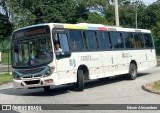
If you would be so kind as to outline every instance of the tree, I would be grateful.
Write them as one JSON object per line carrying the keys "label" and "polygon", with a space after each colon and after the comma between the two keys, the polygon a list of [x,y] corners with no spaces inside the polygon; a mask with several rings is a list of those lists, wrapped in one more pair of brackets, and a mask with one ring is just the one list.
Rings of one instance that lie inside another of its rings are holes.
{"label": "tree", "polygon": [[151,26],[156,26],[156,22],[159,21],[160,17],[160,3],[159,2],[155,2],[157,3],[154,3],[148,6],[145,11],[143,15],[142,14],[143,17],[141,21],[143,21],[142,25],[141,26],[141,27],[150,29],[153,27]]}
{"label": "tree", "polygon": [[89,23],[99,24],[110,25],[110,24],[104,16],[95,12],[91,12],[93,13],[89,13],[88,18],[89,19],[84,20],[81,18],[80,17],[79,22],[83,22],[82,23],[84,22]]}
{"label": "tree", "polygon": [[87,11],[86,7],[80,7],[84,5],[80,4],[77,4],[81,1],[71,0],[46,0],[48,1],[40,0],[35,0],[37,1],[29,0],[10,0],[10,4],[12,11],[14,19],[15,25],[17,22],[17,27],[27,26],[28,25],[40,23],[47,23],[51,22],[60,23],[76,23],[79,17],[85,16],[87,16],[83,14],[85,11],[86,15],[88,10]]}
{"label": "tree", "polygon": [[[141,22],[141,16],[143,12],[145,9],[146,5],[142,2],[140,1],[136,2],[132,2],[129,0],[119,0],[119,16],[120,26],[125,27],[130,27],[135,28],[135,21],[136,17],[135,19],[136,9],[137,11],[137,13],[138,17],[137,15],[138,19],[137,17],[138,27]],[[115,25],[115,14],[114,3],[112,3],[106,8],[105,13],[105,15],[106,19],[112,23],[112,25]]]}
{"label": "tree", "polygon": [[[0,6],[2,9],[0,11],[0,51],[4,51],[3,52],[7,50],[8,49],[10,49],[9,44],[11,43],[8,43],[10,39],[11,34],[13,30],[13,25],[10,20],[10,16],[7,5],[6,0],[1,0],[0,5]],[[3,13],[2,11],[3,9]]]}
{"label": "tree", "polygon": [[4,16],[0,16],[0,36],[1,40],[3,38],[9,37],[7,36],[11,35],[13,29],[13,25],[9,20],[9,18],[3,15]]}
{"label": "tree", "polygon": [[[10,21],[9,19],[10,17],[9,13],[6,7],[7,7],[6,4],[5,0],[1,0],[0,5],[2,9],[2,10],[1,9],[0,11],[0,38],[2,39],[8,37],[10,35],[11,35],[13,29],[13,25]],[[3,10],[4,13],[1,13],[1,12]]]}
{"label": "tree", "polygon": [[104,13],[105,17],[110,24],[111,22],[111,25],[115,25],[115,15],[114,17],[115,13],[114,15],[114,9],[113,5],[109,5],[111,6],[108,6]]}

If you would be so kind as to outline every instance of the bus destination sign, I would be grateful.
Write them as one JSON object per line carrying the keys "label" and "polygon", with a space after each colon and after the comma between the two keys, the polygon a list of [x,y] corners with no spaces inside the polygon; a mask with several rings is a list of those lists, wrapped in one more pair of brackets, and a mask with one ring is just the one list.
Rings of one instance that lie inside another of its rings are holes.
{"label": "bus destination sign", "polygon": [[37,35],[48,34],[50,33],[49,26],[37,26],[39,27],[28,28],[21,30],[18,31],[13,34],[13,39],[17,39],[25,37],[29,37]]}

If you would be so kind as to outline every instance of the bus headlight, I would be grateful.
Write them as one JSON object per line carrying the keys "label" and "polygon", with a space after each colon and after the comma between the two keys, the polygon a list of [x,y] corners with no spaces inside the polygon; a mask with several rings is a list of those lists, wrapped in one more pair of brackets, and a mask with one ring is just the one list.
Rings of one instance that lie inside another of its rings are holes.
{"label": "bus headlight", "polygon": [[49,67],[49,69],[48,70],[44,76],[47,77],[45,76],[50,76],[53,72],[55,68],[56,67]]}
{"label": "bus headlight", "polygon": [[14,72],[12,74],[14,79],[17,80],[21,80],[20,76],[18,74]]}

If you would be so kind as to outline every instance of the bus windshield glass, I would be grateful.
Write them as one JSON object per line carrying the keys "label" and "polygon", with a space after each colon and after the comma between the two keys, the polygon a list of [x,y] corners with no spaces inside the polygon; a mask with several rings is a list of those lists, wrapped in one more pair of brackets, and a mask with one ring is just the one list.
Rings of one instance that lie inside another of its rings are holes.
{"label": "bus windshield glass", "polygon": [[[12,65],[15,67],[19,67],[28,68],[30,67],[44,65],[52,61],[53,56],[51,40],[51,37],[48,29],[50,29],[47,27],[39,27],[37,28],[24,30],[19,32],[15,32],[12,39]],[[29,36],[27,35],[28,33],[29,35]],[[21,37],[18,37],[19,36]]]}

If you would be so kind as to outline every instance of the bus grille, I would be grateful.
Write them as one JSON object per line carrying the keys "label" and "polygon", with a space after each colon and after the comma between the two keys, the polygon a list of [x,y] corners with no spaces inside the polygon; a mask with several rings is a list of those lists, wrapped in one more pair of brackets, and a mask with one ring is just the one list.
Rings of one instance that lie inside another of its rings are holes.
{"label": "bus grille", "polygon": [[39,84],[40,82],[40,80],[34,80],[30,81],[25,81],[25,84],[28,85],[35,84]]}
{"label": "bus grille", "polygon": [[21,78],[30,78],[41,77],[43,75],[33,75],[35,76],[31,75],[29,76],[24,76]]}
{"label": "bus grille", "polygon": [[21,70],[18,72],[24,75],[25,74],[33,74],[38,73],[44,70],[44,68],[37,68],[35,69],[23,70]]}

